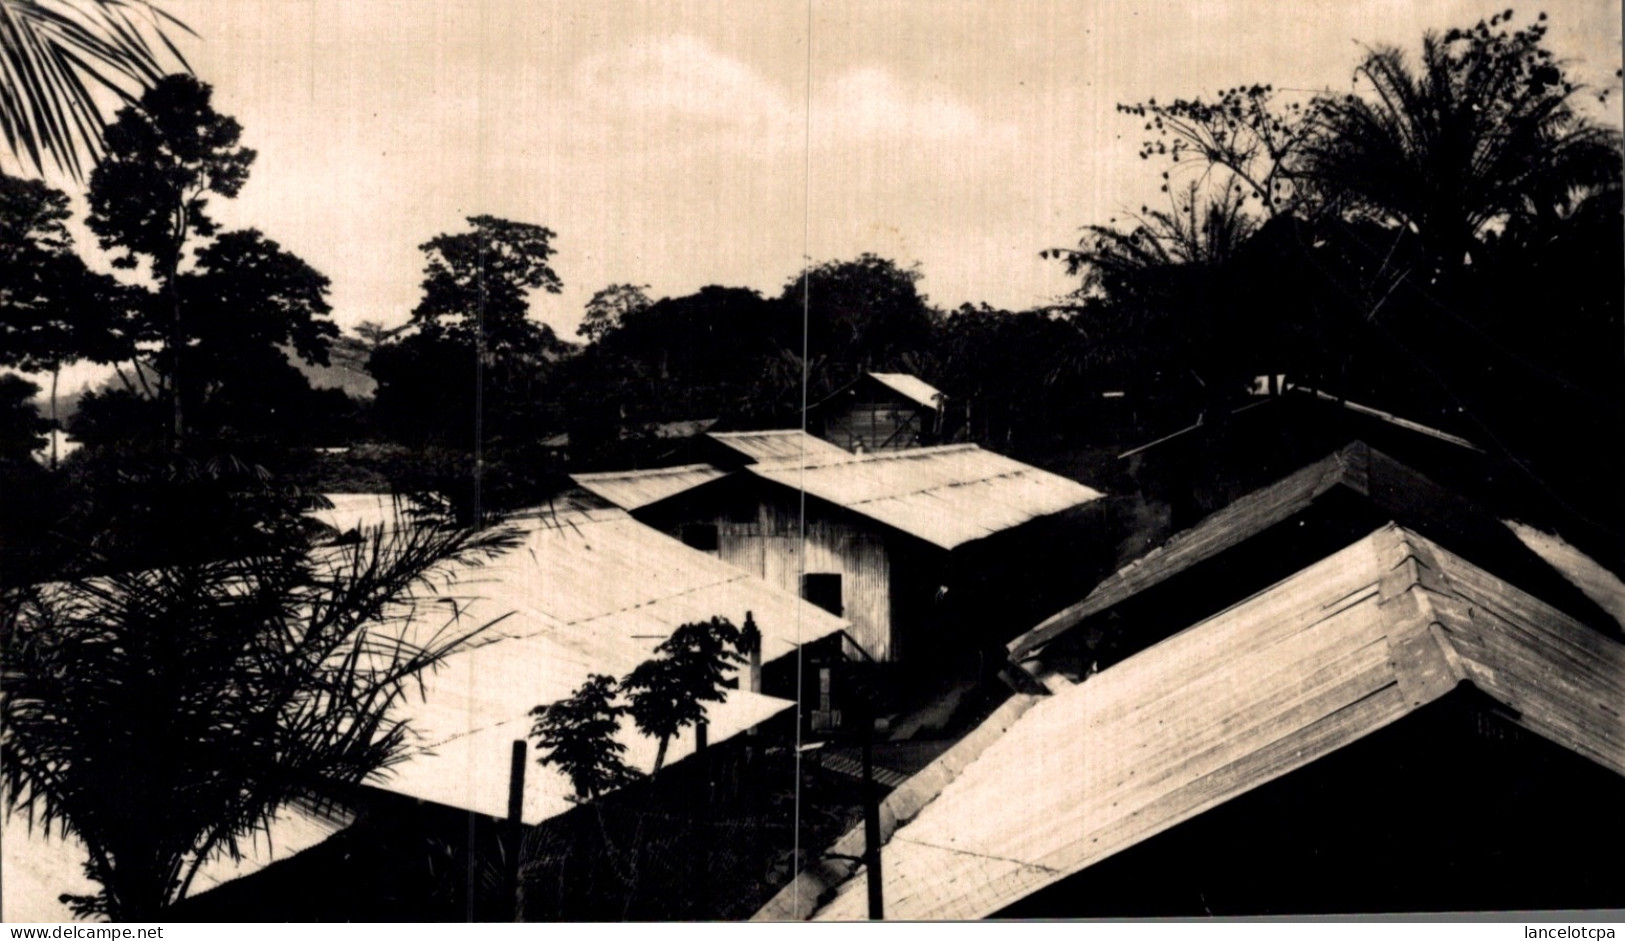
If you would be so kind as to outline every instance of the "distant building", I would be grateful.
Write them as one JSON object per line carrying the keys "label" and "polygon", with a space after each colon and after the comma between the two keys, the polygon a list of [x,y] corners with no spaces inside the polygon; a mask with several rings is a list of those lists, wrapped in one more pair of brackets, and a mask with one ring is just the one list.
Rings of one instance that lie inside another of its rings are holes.
{"label": "distant building", "polygon": [[935,444],[941,440],[943,411],[946,399],[944,394],[929,384],[910,374],[870,372],[849,384],[808,409],[808,428],[816,435],[848,451],[856,453],[899,450]]}
{"label": "distant building", "polygon": [[915,662],[1008,640],[1028,617],[1078,594],[1071,561],[1099,536],[1093,505],[1102,494],[1075,482],[967,444],[853,455],[796,431],[710,436],[744,460],[732,472],[701,464],[655,471],[575,475],[578,484],[687,544],[850,621],[852,638],[875,660]]}

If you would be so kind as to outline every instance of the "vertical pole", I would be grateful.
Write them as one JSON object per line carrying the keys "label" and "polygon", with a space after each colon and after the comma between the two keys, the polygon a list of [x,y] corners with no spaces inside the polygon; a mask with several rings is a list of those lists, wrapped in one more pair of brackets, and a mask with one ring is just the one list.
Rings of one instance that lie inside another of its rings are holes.
{"label": "vertical pole", "polygon": [[476,312],[476,341],[473,469],[472,490],[472,526],[479,529],[483,524],[482,494],[484,469],[483,446],[484,373],[486,353],[485,318],[486,295],[485,272],[485,232],[477,228],[475,237],[479,239],[478,250],[478,296]]}
{"label": "vertical pole", "polygon": [[505,832],[506,854],[505,883],[514,906],[513,921],[522,921],[523,894],[519,879],[521,846],[523,830],[522,817],[525,773],[526,744],[525,740],[515,740],[512,744],[508,809]]}
{"label": "vertical pole", "polygon": [[873,717],[866,714],[862,718],[861,737],[863,799],[865,828],[865,868],[867,873],[868,913],[869,920],[880,920],[884,919],[881,863],[880,828],[877,790],[874,785],[872,757],[872,744],[874,724]]}

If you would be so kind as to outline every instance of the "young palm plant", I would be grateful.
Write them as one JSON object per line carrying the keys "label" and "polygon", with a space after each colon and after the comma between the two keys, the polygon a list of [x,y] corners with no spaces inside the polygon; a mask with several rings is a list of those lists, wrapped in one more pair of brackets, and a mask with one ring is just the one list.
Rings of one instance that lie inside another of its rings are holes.
{"label": "young palm plant", "polygon": [[512,533],[421,526],[318,552],[266,551],[217,560],[69,580],[8,591],[0,608],[0,773],[6,807],[51,831],[77,836],[89,850],[88,873],[102,888],[97,896],[64,898],[79,914],[150,921],[186,895],[200,866],[223,853],[237,859],[244,841],[267,827],[280,808],[293,799],[335,800],[404,756],[405,727],[391,712],[419,675],[476,638],[487,626],[425,619],[416,600],[446,588],[452,563],[474,564],[515,544]]}

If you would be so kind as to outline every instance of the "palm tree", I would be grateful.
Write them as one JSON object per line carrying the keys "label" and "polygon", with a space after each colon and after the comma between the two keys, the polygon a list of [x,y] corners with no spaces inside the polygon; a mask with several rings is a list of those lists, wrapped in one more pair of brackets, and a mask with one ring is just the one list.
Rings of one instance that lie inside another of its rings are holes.
{"label": "palm tree", "polygon": [[193,33],[185,24],[147,0],[0,0],[0,125],[12,154],[42,175],[53,168],[79,181],[102,153],[102,130],[110,117],[102,102],[110,97],[128,105],[169,70],[166,60],[189,72],[191,68],[170,38],[169,29]]}
{"label": "palm tree", "polygon": [[196,871],[212,857],[239,854],[240,842],[267,828],[281,807],[294,800],[343,801],[352,789],[404,756],[406,729],[392,711],[415,678],[476,637],[486,626],[423,621],[413,592],[439,588],[449,563],[472,563],[515,544],[507,529],[482,533],[423,526],[310,555],[297,540],[269,550],[111,575],[79,577],[7,592],[0,600],[0,776],[6,810],[83,841],[89,852],[87,872],[102,888],[97,896],[63,898],[81,915],[101,914],[118,921],[152,921],[187,894]]}
{"label": "palm tree", "polygon": [[1546,217],[1563,211],[1590,189],[1617,181],[1620,173],[1620,134],[1584,118],[1573,106],[1578,87],[1566,79],[1561,65],[1544,46],[1545,13],[1530,27],[1509,31],[1510,10],[1468,29],[1426,34],[1417,68],[1395,47],[1373,48],[1355,71],[1356,84],[1368,85],[1368,93],[1321,98],[1312,118],[1315,128],[1296,168],[1346,213],[1413,230],[1436,273],[1450,279],[1471,264],[1485,234],[1523,217]]}

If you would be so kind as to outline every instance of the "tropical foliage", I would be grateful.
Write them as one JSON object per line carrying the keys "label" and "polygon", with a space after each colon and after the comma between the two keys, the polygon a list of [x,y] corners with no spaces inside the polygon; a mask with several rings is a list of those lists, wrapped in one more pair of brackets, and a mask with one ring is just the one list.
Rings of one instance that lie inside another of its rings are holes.
{"label": "tropical foliage", "polygon": [[171,39],[171,31],[192,33],[186,25],[148,0],[0,0],[0,47],[7,51],[0,61],[0,125],[12,154],[42,174],[54,168],[79,181],[102,153],[102,133],[107,118],[102,99],[112,97],[129,105],[141,90],[155,84],[169,71],[171,62],[189,70],[186,61]]}
{"label": "tropical foliage", "polygon": [[503,530],[479,534],[425,526],[310,556],[298,542],[257,554],[67,580],[8,591],[0,612],[0,652],[4,681],[0,696],[0,764],[8,810],[82,841],[91,855],[86,872],[102,886],[99,895],[70,899],[78,913],[149,922],[186,895],[199,868],[218,855],[234,857],[294,799],[334,800],[403,756],[406,728],[390,713],[416,676],[479,635],[482,624],[426,624],[414,595],[439,586],[450,562],[473,562],[514,544]]}

